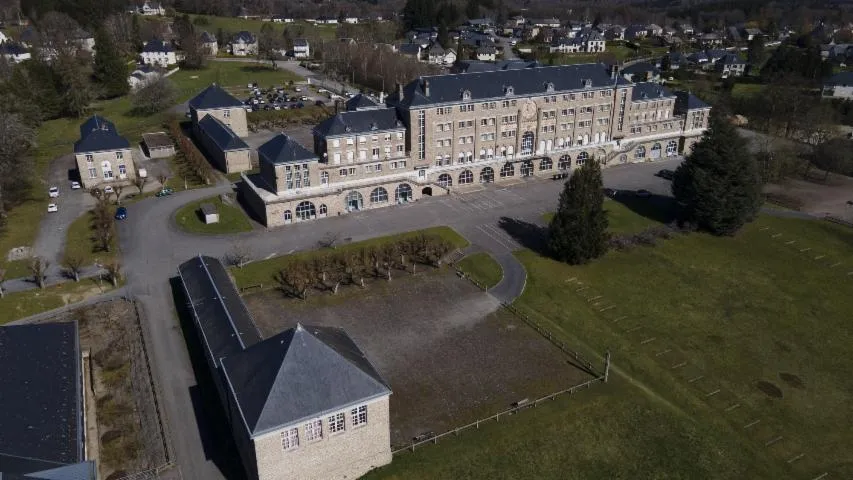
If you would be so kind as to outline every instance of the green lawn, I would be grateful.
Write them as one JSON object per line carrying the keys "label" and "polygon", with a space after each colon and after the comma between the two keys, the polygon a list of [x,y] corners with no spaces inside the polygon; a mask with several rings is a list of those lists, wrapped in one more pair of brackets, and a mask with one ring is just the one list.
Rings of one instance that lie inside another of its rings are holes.
{"label": "green lawn", "polygon": [[486,287],[491,288],[498,284],[503,276],[502,267],[487,252],[479,252],[467,256],[457,263],[457,267],[467,275]]}
{"label": "green lawn", "polygon": [[[59,156],[72,153],[74,142],[79,138],[79,126],[83,119],[64,118],[44,122],[38,130],[38,146],[33,153],[34,175],[34,185],[29,198],[8,213],[7,228],[0,233],[0,258],[4,258],[12,247],[32,245],[38,231],[40,220],[46,211],[48,186],[44,181],[50,161]],[[186,101],[211,83],[217,82],[238,94],[245,91],[247,83],[256,81],[264,85],[281,84],[289,80],[301,79],[287,71],[275,70],[251,64],[230,62],[211,62],[207,69],[198,71],[182,70],[169,77],[177,86],[180,93],[178,101]],[[134,145],[141,140],[141,133],[153,131],[164,131],[165,114],[140,117],[131,114],[130,96],[117,99],[97,102],[92,107],[90,114],[98,113],[114,122],[119,132]],[[27,274],[27,260],[7,264],[10,278]],[[172,179],[170,183],[180,188],[177,184],[178,179]]]}
{"label": "green lawn", "polygon": [[[646,216],[640,215],[623,203],[605,197],[604,205],[609,221],[609,231],[614,234],[627,233],[637,233],[658,223]],[[644,207],[643,205],[644,199],[632,199],[631,205],[637,210],[642,211]],[[549,223],[555,214],[553,212],[544,213],[542,217],[545,222]]]}
{"label": "green lawn", "polygon": [[[218,234],[237,233],[251,231],[252,227],[249,219],[239,206],[226,204],[219,197],[215,196],[186,204],[176,212],[175,219],[179,228],[190,233],[205,234]],[[210,203],[214,205],[219,213],[219,222],[207,225],[203,222],[199,213],[200,205],[204,203]]]}
{"label": "green lawn", "polygon": [[[264,22],[259,19],[246,19],[235,17],[204,16],[208,21],[210,25],[200,25],[196,28],[207,31],[215,35],[219,29],[232,34],[245,30],[256,34],[260,32],[261,28],[264,24],[268,24],[272,25],[276,32],[280,34],[284,31],[285,25],[292,29],[297,28],[304,28],[304,37],[317,37],[329,40],[334,40],[337,36],[337,25],[317,25],[303,21],[299,21],[289,24],[280,23]],[[192,19],[201,15],[191,15]]]}
{"label": "green lawn", "polygon": [[852,478],[853,459],[848,446],[853,440],[848,424],[853,410],[853,378],[848,374],[853,360],[849,346],[853,342],[851,278],[847,273],[853,269],[853,231],[824,222],[761,217],[732,239],[699,234],[681,235],[652,247],[638,247],[626,252],[613,252],[585,266],[568,266],[524,250],[517,254],[529,273],[526,291],[515,304],[570,345],[597,359],[608,348],[613,354],[614,367],[609,384],[551,404],[412,453],[399,454],[392,465],[371,474],[370,479],[509,478],[583,479],[590,478],[804,478],[811,479],[827,472],[827,478]]}
{"label": "green lawn", "polygon": [[[320,253],[327,253],[323,250],[311,250],[272,258],[267,260],[253,262],[241,268],[232,268],[231,272],[238,288],[257,285],[264,285],[269,286],[274,285],[274,277],[279,271],[293,261],[298,260],[308,259]],[[358,250],[362,248],[379,246],[423,234],[437,235],[448,241],[457,248],[463,248],[470,243],[450,227],[433,227],[426,229],[351,243],[344,243],[337,247],[336,251]]]}
{"label": "green lawn", "polygon": [[745,98],[754,96],[760,93],[765,85],[757,84],[737,83],[733,85],[731,94],[733,98]]}
{"label": "green lawn", "polygon": [[20,292],[6,294],[5,298],[0,299],[0,325],[19,319],[81,301],[93,296],[101,294],[112,289],[110,281],[99,281],[95,279],[84,279],[79,282],[70,281],[54,286],[48,287],[42,290],[36,289]]}
{"label": "green lawn", "polygon": [[67,233],[67,241],[64,255],[67,257],[70,255],[76,255],[84,260],[84,265],[91,265],[95,263],[106,264],[115,258],[118,254],[117,237],[114,237],[111,243],[111,252],[106,252],[101,250],[97,241],[92,224],[94,214],[90,211],[77,218],[69,227]]}

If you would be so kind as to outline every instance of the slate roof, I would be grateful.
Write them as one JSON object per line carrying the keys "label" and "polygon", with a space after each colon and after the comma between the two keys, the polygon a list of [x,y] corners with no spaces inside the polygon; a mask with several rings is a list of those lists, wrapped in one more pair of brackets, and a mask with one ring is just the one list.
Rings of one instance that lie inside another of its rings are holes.
{"label": "slate roof", "polygon": [[[411,82],[404,87],[402,103],[396,92],[389,98],[389,102],[399,104],[402,108],[421,107],[446,103],[461,103],[464,90],[470,92],[470,101],[479,101],[487,99],[512,98],[545,94],[547,83],[553,83],[554,92],[584,90],[584,80],[590,80],[590,88],[612,87],[616,81],[619,85],[631,83],[620,76],[614,80],[602,64],[579,64],[575,65],[553,66],[484,72],[428,76]],[[423,86],[423,79],[430,82],[430,95],[426,97]],[[511,86],[514,90],[514,95],[507,95],[506,88]]]}
{"label": "slate roof", "polygon": [[721,58],[718,62],[724,65],[745,65],[747,62],[743,60],[738,56],[734,54],[727,54]]}
{"label": "slate roof", "polygon": [[840,72],[828,78],[824,83],[824,85],[829,86],[853,86],[853,72]]}
{"label": "slate roof", "polygon": [[461,61],[458,65],[453,67],[461,73],[478,73],[502,70],[514,70],[537,67],[541,66],[538,62],[534,61],[516,60],[508,60],[496,62],[488,62],[473,60],[468,61]]}
{"label": "slate roof", "polygon": [[259,159],[270,163],[274,165],[309,161],[319,159],[316,155],[287,135],[282,133],[277,135],[259,147],[258,150]]}
{"label": "slate roof", "polygon": [[143,53],[167,53],[175,51],[170,44],[158,39],[147,41],[142,50]]}
{"label": "slate roof", "polygon": [[0,44],[0,54],[4,55],[15,56],[26,54],[28,51],[23,46],[13,42],[8,41]]}
{"label": "slate roof", "polygon": [[308,41],[305,39],[295,39],[293,42],[294,47],[308,47],[309,45]]}
{"label": "slate roof", "polygon": [[251,32],[245,31],[239,31],[233,38],[233,43],[237,43],[240,42],[250,44],[256,42],[256,38]]}
{"label": "slate roof", "polygon": [[412,44],[401,44],[398,49],[401,54],[415,55],[419,55],[421,48],[419,44],[410,43]]}
{"label": "slate roof", "polygon": [[649,72],[653,72],[653,74],[658,74],[660,73],[659,69],[655,66],[648,62],[638,62],[636,63],[624,68],[622,71],[623,74],[634,75]]}
{"label": "slate roof", "polygon": [[673,93],[664,87],[658,84],[649,82],[641,82],[635,84],[632,93],[632,101],[641,101],[652,100],[660,98],[671,98],[676,96]]}
{"label": "slate roof", "polygon": [[56,467],[52,466],[43,470],[24,472],[17,474],[12,474],[0,471],[0,480],[95,480],[97,477],[97,471],[94,461],[86,461],[80,463]]}
{"label": "slate roof", "polygon": [[679,113],[683,113],[687,110],[707,108],[711,108],[711,106],[689,92],[683,91],[678,91],[676,94],[675,111]]}
{"label": "slate roof", "polygon": [[205,115],[198,123],[198,127],[223,151],[228,151],[249,149],[249,146],[226,125],[216,118],[211,115]]}
{"label": "slate roof", "polygon": [[0,371],[0,461],[0,472],[25,474],[82,461],[84,445],[82,421],[80,355],[76,322],[64,322],[0,327],[0,361],[4,366]]}
{"label": "slate roof", "polygon": [[349,99],[345,104],[346,110],[349,111],[372,109],[380,108],[380,105],[372,99],[365,95],[360,93]]}
{"label": "slate roof", "polygon": [[200,37],[202,42],[205,43],[217,43],[217,38],[212,34],[206,31],[202,32],[202,33]]}
{"label": "slate roof", "polygon": [[252,437],[391,394],[391,390],[363,353],[341,328],[298,326],[265,340],[242,352],[229,356],[222,361],[222,367],[249,434]]}
{"label": "slate roof", "polygon": [[200,326],[205,345],[213,359],[218,359],[240,352],[245,348],[256,344],[261,341],[261,336],[254,323],[251,316],[230,279],[225,268],[218,259],[200,255],[181,264],[178,270],[189,302]]}
{"label": "slate roof", "polygon": [[80,139],[74,145],[74,152],[79,153],[105,151],[124,149],[130,147],[129,141],[119,135],[113,123],[98,115],[94,115],[84,122],[80,128]]}
{"label": "slate roof", "polygon": [[346,135],[352,135],[377,131],[401,130],[406,128],[399,120],[395,108],[383,108],[381,109],[352,111],[342,112],[322,122],[315,127],[314,134],[324,137],[330,137]]}
{"label": "slate roof", "polygon": [[235,107],[243,107],[242,102],[230,94],[214,83],[190,100],[188,103],[191,108],[198,110],[213,109]]}

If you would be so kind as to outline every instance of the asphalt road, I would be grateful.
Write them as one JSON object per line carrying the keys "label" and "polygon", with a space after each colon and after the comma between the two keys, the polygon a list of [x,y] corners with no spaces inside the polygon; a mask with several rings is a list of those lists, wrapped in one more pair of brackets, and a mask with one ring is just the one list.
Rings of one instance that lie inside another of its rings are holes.
{"label": "asphalt road", "polygon": [[[185,480],[225,478],[204,449],[210,443],[201,432],[210,432],[207,425],[199,425],[191,395],[196,382],[181,330],[176,320],[169,280],[176,275],[177,265],[195,255],[204,254],[222,258],[236,241],[248,248],[256,259],[316,248],[317,242],[329,232],[338,233],[343,240],[355,241],[433,226],[450,225],[472,242],[493,253],[508,273],[508,278],[490,292],[506,302],[523,289],[524,275],[514,270],[518,265],[509,253],[523,243],[500,226],[508,218],[524,225],[541,224],[541,214],[554,209],[563,182],[536,180],[508,187],[492,185],[478,192],[425,199],[409,205],[396,206],[288,226],[273,230],[258,230],[238,235],[220,236],[196,236],[181,232],[175,226],[172,218],[176,209],[187,202],[229,191],[231,184],[221,184],[211,188],[183,192],[164,198],[150,198],[128,206],[129,218],[120,224],[121,249],[123,253],[127,295],[138,298],[146,313],[146,334],[151,345],[150,354],[177,463]],[[669,183],[652,175],[660,168],[675,168],[679,160],[666,160],[662,162],[611,167],[603,172],[606,187],[624,189],[646,189],[658,194],[669,194]]]}

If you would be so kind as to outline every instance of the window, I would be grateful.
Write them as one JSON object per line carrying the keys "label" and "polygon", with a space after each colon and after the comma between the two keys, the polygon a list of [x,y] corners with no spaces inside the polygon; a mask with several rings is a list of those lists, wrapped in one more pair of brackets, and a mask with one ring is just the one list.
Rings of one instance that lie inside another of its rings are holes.
{"label": "window", "polygon": [[321,171],[320,179],[321,185],[327,185],[329,182],[329,174],[327,171],[323,171],[322,173]]}
{"label": "window", "polygon": [[359,138],[358,136],[358,142],[361,143],[366,143],[367,139],[368,138],[364,136],[360,136]]}
{"label": "window", "polygon": [[373,190],[370,195],[370,201],[374,204],[378,204],[387,203],[388,199],[388,194],[385,188],[379,187]]}
{"label": "window", "polygon": [[576,165],[579,166],[584,165],[588,159],[590,155],[586,152],[580,152],[577,157],[576,161]]}
{"label": "window", "polygon": [[[351,417],[353,426],[359,426],[367,423],[367,405],[361,405],[351,410]],[[408,187],[409,197],[411,193],[411,188],[406,184],[402,184],[397,187],[398,192],[402,189],[400,188]]]}
{"label": "window", "polygon": [[534,135],[533,133],[528,131],[529,132],[525,132],[522,138],[521,149],[521,155],[528,155],[533,153]]}
{"label": "window", "polygon": [[338,413],[333,415],[328,418],[329,428],[330,433],[339,433],[345,431],[345,417],[344,413]]}
{"label": "window", "polygon": [[340,140],[338,139],[334,139],[332,142],[332,146],[335,147],[340,147]]}
{"label": "window", "polygon": [[295,211],[298,220],[308,220],[316,218],[316,212],[315,207],[313,203],[307,201],[303,201],[298,204]]}
{"label": "window", "polygon": [[460,185],[465,184],[469,184],[473,183],[473,173],[469,170],[464,170],[459,176],[459,183]]}
{"label": "window", "polygon": [[514,176],[514,167],[511,163],[507,163],[501,168],[500,173],[500,177],[503,178],[510,177]]}
{"label": "window", "polygon": [[319,215],[323,216],[327,215],[327,207],[325,204],[321,204],[318,210],[319,210]]}
{"label": "window", "polygon": [[226,118],[230,118],[230,110],[223,110],[223,117]]}
{"label": "window", "polygon": [[372,152],[372,159],[376,160],[377,159],[378,159],[380,152],[379,148],[373,148],[371,154]]}
{"label": "window", "polygon": [[635,159],[644,159],[646,155],[646,151],[644,146],[639,146],[635,151]]}
{"label": "window", "polygon": [[118,166],[119,170],[119,175],[123,177],[126,176],[126,165],[122,164],[121,164]]}
{"label": "window", "polygon": [[333,159],[334,164],[340,164],[341,158],[341,154],[339,153],[335,153],[334,152]]}
{"label": "window", "polygon": [[[315,419],[305,424],[305,436],[308,441],[312,441],[322,439],[323,435],[322,422],[320,419]],[[290,212],[289,211],[285,212],[286,217]]]}
{"label": "window", "polygon": [[347,177],[347,169],[345,168],[339,170],[339,176],[345,177],[346,175]]}
{"label": "window", "polygon": [[113,178],[113,174],[111,164],[109,161],[106,161],[102,162],[102,167],[103,177],[105,180],[109,180]]}
{"label": "window", "polygon": [[673,156],[677,154],[678,142],[674,140],[672,140],[668,142],[666,149],[666,156]]}
{"label": "window", "polygon": [[404,145],[397,145],[396,149],[397,153],[404,153]]}
{"label": "window", "polygon": [[[404,183],[397,186],[395,190],[395,199],[396,203],[406,203],[412,200],[412,189],[410,185]],[[366,423],[367,417],[367,410],[366,406],[361,406],[353,409],[351,414],[354,426]]]}
{"label": "window", "polygon": [[86,154],[85,157],[86,162],[89,163],[93,163],[93,155],[91,154]]}
{"label": "window", "polygon": [[91,166],[88,170],[89,178],[92,179],[98,178],[97,177],[97,169],[92,167]]}
{"label": "window", "polygon": [[117,152],[116,153],[116,159],[118,160],[122,160],[123,158],[123,152],[119,151]]}
{"label": "window", "polygon": [[558,169],[562,171],[565,171],[570,169],[571,163],[571,157],[568,155],[564,155],[559,158],[558,165]]}
{"label": "window", "polygon": [[438,178],[437,182],[439,186],[447,188],[448,187],[452,186],[452,177],[448,174],[444,173],[446,174],[441,174]]}
{"label": "window", "polygon": [[381,172],[382,170],[382,164],[380,163],[376,164],[375,163],[374,170],[377,172]]}
{"label": "window", "polygon": [[550,170],[553,168],[553,163],[551,159],[549,158],[545,158],[540,161],[540,166],[539,170],[541,171],[545,171]]}
{"label": "window", "polygon": [[351,146],[352,145],[354,144],[354,138],[352,137],[350,137],[346,139],[346,144]]}

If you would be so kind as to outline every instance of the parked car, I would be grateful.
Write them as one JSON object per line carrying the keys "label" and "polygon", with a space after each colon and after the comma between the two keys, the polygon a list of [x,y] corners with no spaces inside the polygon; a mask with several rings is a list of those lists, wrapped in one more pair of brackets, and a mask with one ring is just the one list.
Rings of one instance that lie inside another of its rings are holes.
{"label": "parked car", "polygon": [[162,197],[170,195],[174,192],[173,191],[170,187],[165,187],[159,191],[154,195],[157,197]]}
{"label": "parked car", "polygon": [[80,183],[76,181],[72,181],[70,187],[72,189],[80,189],[81,187]]}
{"label": "parked car", "polygon": [[299,99],[304,102],[309,100],[309,98],[307,96],[303,95],[302,97],[301,95]]}
{"label": "parked car", "polygon": [[59,196],[59,188],[54,186],[49,188],[49,197],[51,198],[55,198]]}
{"label": "parked car", "polygon": [[127,218],[127,211],[126,207],[121,207],[117,208],[115,215],[115,219],[118,220],[123,220]]}
{"label": "parked car", "polygon": [[646,198],[651,196],[652,195],[650,191],[643,189],[638,189],[635,194],[637,197]]}
{"label": "parked car", "polygon": [[106,194],[112,194],[114,191],[113,187],[109,185],[108,185],[104,187],[103,192]]}
{"label": "parked car", "polygon": [[662,169],[656,173],[656,176],[668,180],[672,180],[674,177],[674,171],[667,169]]}
{"label": "parked car", "polygon": [[299,87],[295,87],[294,90],[296,92],[300,92],[303,90]]}
{"label": "parked car", "polygon": [[47,210],[49,213],[58,212],[58,208],[57,204],[52,203],[48,205]]}

